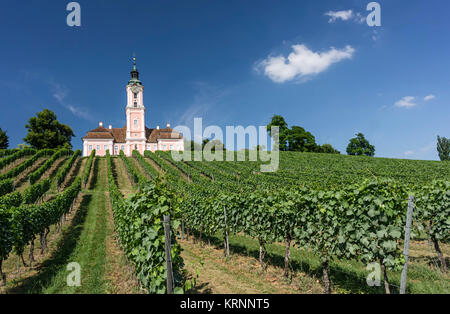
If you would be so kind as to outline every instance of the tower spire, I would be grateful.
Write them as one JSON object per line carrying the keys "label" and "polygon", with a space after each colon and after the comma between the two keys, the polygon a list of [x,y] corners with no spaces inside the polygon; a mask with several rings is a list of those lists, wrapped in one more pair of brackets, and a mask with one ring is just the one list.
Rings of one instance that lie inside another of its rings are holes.
{"label": "tower spire", "polygon": [[142,83],[139,79],[139,71],[137,70],[136,63],[136,58],[133,53],[133,67],[131,72],[131,79],[129,82],[129,84],[137,84],[142,85]]}

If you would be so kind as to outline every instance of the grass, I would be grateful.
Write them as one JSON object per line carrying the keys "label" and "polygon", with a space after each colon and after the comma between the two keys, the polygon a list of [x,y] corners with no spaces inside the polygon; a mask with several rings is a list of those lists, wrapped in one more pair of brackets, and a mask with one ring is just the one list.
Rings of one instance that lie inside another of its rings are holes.
{"label": "grass", "polygon": [[[79,196],[79,204],[69,218],[70,222],[63,225],[60,233],[56,233],[56,228],[52,225],[49,237],[49,250],[40,257],[33,267],[22,267],[20,271],[11,276],[17,260],[17,256],[12,256],[6,261],[4,269],[10,276],[6,287],[0,292],[9,293],[41,293],[46,294],[87,293],[91,294],[114,293],[140,293],[130,271],[125,257],[120,249],[115,232],[109,198],[106,167],[106,158],[96,158],[93,165],[92,176],[88,184],[91,189],[84,189]],[[70,273],[67,269],[67,265],[72,262],[77,262],[81,268],[81,287],[72,287],[67,285],[67,277]],[[83,172],[78,166],[72,175],[76,176]],[[39,241],[36,241],[35,253],[39,250]]]}
{"label": "grass", "polygon": [[124,163],[122,159],[117,157],[112,157],[111,160],[115,181],[119,189],[125,197],[130,194],[134,193],[137,189],[136,186],[133,186],[132,183],[127,174],[127,171],[125,167]]}
{"label": "grass", "polygon": [[198,294],[208,294],[212,293],[229,294],[233,293],[242,294],[281,294],[304,293],[320,293],[321,287],[318,280],[300,273],[297,273],[289,279],[284,278],[281,271],[276,266],[270,265],[263,273],[257,260],[252,257],[238,254],[233,255],[230,259],[224,259],[223,250],[214,246],[194,244],[192,241],[179,241],[183,249],[182,254],[185,264],[185,268],[192,278],[198,276],[195,288],[187,293]]}
{"label": "grass", "polygon": [[87,214],[84,222],[82,226],[82,231],[76,242],[76,246],[72,254],[68,257],[67,262],[77,262],[81,268],[81,287],[71,287],[67,286],[66,279],[68,273],[65,267],[59,270],[54,279],[49,286],[43,289],[43,293],[92,293],[97,294],[106,292],[106,284],[104,277],[106,258],[106,235],[107,231],[106,216],[106,200],[104,188],[106,185],[104,181],[105,176],[105,163],[104,160],[100,163],[99,171],[101,175],[99,181],[96,182],[96,189],[86,194],[89,195],[90,201],[87,207]]}
{"label": "grass", "polygon": [[[423,263],[417,252],[421,244],[413,241],[411,249],[411,259],[408,269],[408,276],[407,293],[420,293],[443,294],[450,293],[450,276],[442,274],[436,266]],[[384,287],[369,287],[366,282],[366,278],[369,273],[365,265],[357,261],[335,260],[330,263],[330,278],[332,282],[332,293],[351,293],[355,294],[368,293],[384,293]],[[306,285],[298,281],[308,277],[307,283],[311,283],[310,279],[316,282],[321,281],[322,270],[319,258],[310,251],[293,247],[291,251],[291,260],[290,265],[292,277],[291,279],[299,285]],[[230,236],[230,249],[233,254],[231,259],[239,259],[244,256],[253,260],[250,264],[255,264],[254,268],[258,269],[259,244],[256,240],[244,235]],[[277,273],[281,275],[283,271],[285,246],[281,244],[269,244],[267,248],[266,262],[277,269]],[[388,272],[391,286],[391,293],[398,293],[400,282],[400,272]],[[217,249],[222,251],[223,244],[221,236],[204,238]],[[311,289],[297,289],[297,293],[322,292],[311,285]],[[195,262],[187,252],[184,256],[188,265]],[[450,252],[450,245],[442,245],[447,256]],[[181,245],[188,252],[193,251],[189,246]],[[433,258],[433,252],[428,249],[428,258]],[[215,261],[220,264],[220,258]],[[189,273],[194,274],[191,268]]]}

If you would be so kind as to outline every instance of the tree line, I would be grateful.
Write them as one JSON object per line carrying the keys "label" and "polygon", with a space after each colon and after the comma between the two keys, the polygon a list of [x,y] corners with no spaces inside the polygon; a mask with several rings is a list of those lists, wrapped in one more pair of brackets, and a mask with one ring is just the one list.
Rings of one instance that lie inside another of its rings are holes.
{"label": "tree line", "polygon": [[[31,117],[25,126],[28,131],[27,136],[22,140],[27,144],[20,144],[18,148],[29,147],[36,149],[72,149],[71,140],[75,135],[72,129],[67,125],[63,124],[58,121],[55,113],[47,108],[42,111],[37,113],[35,117]],[[280,115],[274,115],[267,127],[270,136],[272,136],[270,127],[275,126],[279,127],[279,151],[286,151],[311,152],[322,153],[340,154],[341,153],[330,144],[326,143],[321,145],[317,143],[314,135],[300,126],[293,125],[290,129],[284,118]],[[346,151],[348,155],[363,155],[373,157],[375,154],[375,147],[368,142],[363,133],[357,133],[355,137],[350,139]],[[212,151],[221,150],[225,150],[224,144],[218,140],[203,139],[202,144],[191,141],[185,141],[185,150],[201,150],[206,147]],[[450,138],[437,136],[437,149],[440,160],[450,160]],[[7,149],[9,146],[9,138],[6,131],[3,131],[0,127],[0,149]],[[257,150],[266,148],[257,146]]]}
{"label": "tree line", "polygon": [[[321,145],[317,144],[314,135],[307,131],[302,126],[292,126],[290,129],[284,118],[280,115],[273,115],[271,122],[266,126],[270,136],[274,136],[271,133],[271,127],[276,125],[279,129],[279,151],[290,151],[309,152],[326,153],[339,154],[341,153],[330,144],[325,144]],[[363,155],[373,157],[375,154],[375,146],[370,144],[363,133],[358,132],[355,137],[350,139],[346,149],[348,155],[362,156]],[[450,138],[448,138],[437,136],[437,150],[441,161],[450,160]]]}
{"label": "tree line", "polygon": [[[35,117],[31,117],[25,127],[27,130],[27,135],[23,140],[25,144],[19,144],[19,148],[28,147],[36,149],[58,149],[62,148],[67,149],[72,149],[71,140],[75,135],[72,129],[67,125],[63,124],[58,121],[55,113],[47,108],[42,111],[37,113]],[[6,131],[3,131],[0,127],[0,149],[8,149],[9,145],[9,138]]]}

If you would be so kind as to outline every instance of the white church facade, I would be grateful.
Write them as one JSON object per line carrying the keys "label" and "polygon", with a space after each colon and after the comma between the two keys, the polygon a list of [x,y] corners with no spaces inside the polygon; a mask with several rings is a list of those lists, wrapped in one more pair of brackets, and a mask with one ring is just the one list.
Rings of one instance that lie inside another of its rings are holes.
{"label": "white church facade", "polygon": [[144,87],[139,78],[139,73],[136,67],[135,57],[133,60],[133,68],[131,72],[131,79],[126,86],[127,102],[125,111],[126,115],[126,125],[121,128],[113,128],[110,124],[107,129],[103,126],[103,122],[100,122],[98,127],[90,131],[82,138],[83,144],[83,156],[89,156],[95,148],[97,156],[105,156],[107,149],[113,155],[119,155],[122,150],[126,156],[131,156],[133,151],[136,150],[143,154],[146,149],[153,152],[159,150],[166,151],[173,150],[180,151],[184,150],[184,141],[182,135],[178,132],[172,129],[168,123],[164,129],[157,126],[154,128],[148,128],[145,124],[145,113],[146,109],[143,100]]}

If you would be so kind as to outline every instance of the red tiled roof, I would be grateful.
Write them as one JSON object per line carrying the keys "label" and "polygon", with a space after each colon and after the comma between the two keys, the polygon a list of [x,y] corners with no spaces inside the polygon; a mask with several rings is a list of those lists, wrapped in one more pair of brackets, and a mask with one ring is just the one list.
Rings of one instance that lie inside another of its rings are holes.
{"label": "red tiled roof", "polygon": [[113,132],[111,132],[113,136],[116,143],[125,143],[126,141],[126,126],[125,126],[121,128],[112,128],[111,131]]}
{"label": "red tiled roof", "polygon": [[146,133],[150,135],[147,136],[147,142],[154,143],[156,143],[158,139],[181,139],[182,137],[180,133],[168,127],[169,128],[159,129],[146,129]]}
{"label": "red tiled roof", "polygon": [[85,137],[82,138],[84,139],[112,139],[114,138],[109,129],[107,129],[101,126],[100,126],[95,129],[90,131],[89,131]]}
{"label": "red tiled roof", "polygon": [[[108,129],[100,126],[95,129],[88,132],[86,136],[81,139],[114,139],[114,142],[119,143],[126,143],[126,126],[120,128],[116,128]],[[156,143],[158,139],[183,139],[180,133],[174,130],[169,127],[162,129],[151,129],[146,127],[146,136],[147,142],[152,143]]]}

